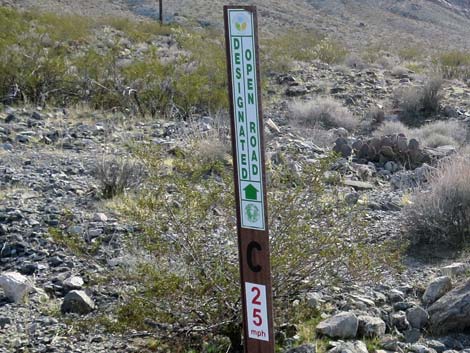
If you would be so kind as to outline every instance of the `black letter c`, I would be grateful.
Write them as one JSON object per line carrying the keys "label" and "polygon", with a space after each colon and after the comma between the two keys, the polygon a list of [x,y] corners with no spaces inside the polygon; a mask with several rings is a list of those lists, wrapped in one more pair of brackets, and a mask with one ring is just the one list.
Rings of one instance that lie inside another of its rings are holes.
{"label": "black letter c", "polygon": [[256,273],[261,271],[262,267],[259,265],[255,265],[253,262],[253,252],[256,248],[257,251],[261,251],[262,249],[261,245],[258,243],[254,241],[253,241],[248,244],[247,251],[247,258],[248,266],[250,270]]}

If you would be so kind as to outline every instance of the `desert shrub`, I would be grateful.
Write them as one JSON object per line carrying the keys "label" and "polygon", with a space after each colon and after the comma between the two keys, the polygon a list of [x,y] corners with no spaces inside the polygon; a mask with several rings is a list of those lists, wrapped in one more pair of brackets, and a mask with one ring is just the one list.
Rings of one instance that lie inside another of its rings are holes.
{"label": "desert shrub", "polygon": [[[125,196],[117,206],[120,212],[138,224],[143,232],[128,240],[138,249],[138,266],[128,268],[124,280],[137,289],[128,293],[115,313],[114,329],[127,330],[134,328],[149,330],[148,322],[157,322],[161,339],[172,343],[173,347],[182,346],[199,350],[204,340],[219,335],[229,337],[235,352],[241,344],[241,324],[239,279],[232,171],[215,159],[207,164],[201,163],[189,149],[172,157],[157,147],[136,150],[150,172],[149,180],[137,194]],[[367,274],[378,275],[383,262],[390,258],[385,245],[377,247],[371,253],[367,240],[362,210],[349,208],[338,193],[326,191],[322,179],[332,160],[328,158],[316,164],[302,162],[297,155],[301,168],[297,173],[287,164],[282,164],[269,170],[270,231],[274,302],[278,323],[288,319],[292,301],[302,292],[315,286],[318,279],[325,281],[339,281]]]}
{"label": "desert shrub", "polygon": [[358,125],[358,121],[349,110],[333,99],[328,97],[329,98],[320,98],[310,101],[305,102],[299,101],[295,101],[290,104],[290,114],[293,121],[305,127],[316,127],[320,126],[324,128],[335,128],[342,127],[348,130],[354,130]]}
{"label": "desert shrub", "polygon": [[441,78],[436,77],[428,80],[423,87],[415,87],[400,91],[397,96],[398,104],[401,111],[400,120],[410,125],[418,125],[425,119],[431,116],[439,111],[442,97],[441,90],[443,82]]}
{"label": "desert shrub", "polygon": [[415,195],[412,203],[403,210],[404,214],[407,220],[406,226],[412,245],[431,245],[440,248],[450,248],[459,249],[468,244],[470,233],[470,183],[470,161],[468,155],[459,155],[449,160],[443,161],[435,172],[430,175],[429,190],[425,191],[420,191]]}
{"label": "desert shrub", "polygon": [[467,131],[465,126],[461,123],[457,121],[436,121],[425,125],[414,131],[414,134],[419,141],[425,146],[430,147],[436,147],[446,145],[460,146],[465,143],[467,136]]}
{"label": "desert shrub", "polygon": [[339,43],[332,39],[327,39],[316,32],[308,31],[288,31],[287,33],[271,38],[261,38],[260,44],[263,69],[269,72],[285,72],[292,69],[292,61],[300,61],[309,62],[315,60],[320,60],[330,64],[343,62],[347,54],[347,50]]}
{"label": "desert shrub", "polygon": [[441,54],[437,61],[440,68],[443,74],[446,78],[470,77],[470,52],[466,52],[456,50],[445,53]]}
{"label": "desert shrub", "polygon": [[103,158],[98,160],[97,159],[93,173],[100,185],[100,192],[102,197],[107,199],[123,193],[127,189],[138,186],[143,181],[145,174],[145,170],[142,164],[135,160],[120,158]]}
{"label": "desert shrub", "polygon": [[400,49],[398,52],[400,59],[408,61],[415,60],[422,58],[424,49],[418,46],[414,45],[412,46],[408,46]]}

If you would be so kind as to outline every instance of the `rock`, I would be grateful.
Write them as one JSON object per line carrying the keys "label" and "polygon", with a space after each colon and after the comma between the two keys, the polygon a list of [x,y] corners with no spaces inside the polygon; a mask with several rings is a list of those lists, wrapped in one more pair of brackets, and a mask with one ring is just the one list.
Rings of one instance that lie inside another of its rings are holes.
{"label": "rock", "polygon": [[466,283],[450,291],[435,302],[428,310],[430,317],[430,324],[431,332],[438,335],[456,331],[460,331],[470,327],[470,281],[467,281]]}
{"label": "rock", "polygon": [[93,218],[94,221],[99,222],[103,222],[103,223],[108,221],[108,217],[103,213],[96,213]]}
{"label": "rock", "polygon": [[84,282],[82,278],[78,276],[71,276],[63,281],[63,285],[65,292],[70,292],[68,291],[82,289]]}
{"label": "rock", "polygon": [[266,124],[271,131],[272,132],[279,133],[277,134],[281,133],[281,131],[279,127],[277,126],[273,120],[269,118],[269,119],[266,120]]}
{"label": "rock", "polygon": [[434,349],[430,348],[427,347],[421,344],[412,344],[409,349],[411,352],[418,353],[437,353]]}
{"label": "rock", "polygon": [[0,317],[0,328],[3,329],[6,325],[10,325],[11,323],[11,319],[7,317]]}
{"label": "rock", "polygon": [[351,180],[347,179],[343,182],[345,186],[349,186],[352,187],[357,190],[367,190],[374,189],[374,187],[371,183],[359,181]]}
{"label": "rock", "polygon": [[427,346],[428,346],[433,349],[436,350],[437,353],[443,353],[446,349],[446,345],[441,342],[437,340],[429,340],[426,342]]}
{"label": "rock", "polygon": [[305,299],[307,303],[307,305],[311,308],[318,309],[323,302],[321,294],[316,292],[310,292],[306,294]]}
{"label": "rock", "polygon": [[415,328],[411,328],[404,333],[406,343],[414,343],[418,342],[421,337],[421,332],[420,330]]}
{"label": "rock", "polygon": [[32,291],[33,287],[31,283],[28,278],[17,272],[5,272],[0,275],[0,287],[2,287],[7,298],[17,303],[22,301],[26,294]]}
{"label": "rock", "polygon": [[348,205],[352,206],[356,204],[357,204],[358,201],[360,196],[359,193],[355,192],[352,192],[345,195],[345,200]]}
{"label": "rock", "polygon": [[392,326],[396,327],[399,331],[405,331],[408,329],[409,325],[409,324],[406,318],[406,314],[405,313],[400,311],[401,312],[393,313],[390,318],[391,320]]}
{"label": "rock", "polygon": [[356,337],[357,332],[359,323],[358,319],[354,313],[346,312],[342,312],[326,320],[321,322],[317,325],[316,330],[319,334],[324,335],[333,338],[352,338]]}
{"label": "rock", "polygon": [[399,346],[399,341],[397,338],[390,335],[388,335],[383,338],[382,338],[380,342],[380,346],[384,349],[388,351],[397,351]]}
{"label": "rock", "polygon": [[453,264],[446,266],[441,269],[441,272],[445,275],[450,277],[457,276],[463,274],[469,269],[469,265],[464,263],[453,263]]}
{"label": "rock", "polygon": [[410,309],[406,311],[406,317],[412,328],[421,329],[427,324],[429,317],[429,315],[426,310],[418,306],[417,306]]}
{"label": "rock", "polygon": [[330,342],[330,345],[334,347],[327,352],[329,353],[368,353],[367,347],[364,342],[360,341],[351,341],[347,342],[340,341],[336,342]]}
{"label": "rock", "polygon": [[403,302],[405,296],[403,292],[397,289],[393,289],[388,293],[388,297],[391,303]]}
{"label": "rock", "polygon": [[359,323],[358,328],[358,334],[363,337],[373,338],[376,337],[382,337],[385,333],[386,329],[386,325],[384,321],[380,318],[369,316],[358,316]]}
{"label": "rock", "polygon": [[302,96],[310,92],[309,91],[305,86],[300,86],[300,85],[298,86],[292,86],[286,89],[286,95],[290,97]]}
{"label": "rock", "polygon": [[17,121],[17,119],[15,115],[13,114],[8,114],[6,118],[5,119],[5,123],[11,123]]}
{"label": "rock", "polygon": [[32,116],[31,117],[32,119],[37,120],[41,120],[43,119],[41,115],[37,112],[33,112]]}
{"label": "rock", "polygon": [[65,297],[63,302],[61,306],[61,313],[68,313],[87,314],[95,309],[95,305],[93,301],[84,291],[78,290],[71,290]]}
{"label": "rock", "polygon": [[316,348],[314,345],[310,344],[303,344],[305,345],[298,346],[285,351],[285,353],[314,353],[316,352]]}
{"label": "rock", "polygon": [[429,305],[433,303],[440,298],[445,294],[452,289],[452,285],[451,280],[448,276],[443,276],[435,279],[429,284],[424,293],[422,298],[424,305]]}

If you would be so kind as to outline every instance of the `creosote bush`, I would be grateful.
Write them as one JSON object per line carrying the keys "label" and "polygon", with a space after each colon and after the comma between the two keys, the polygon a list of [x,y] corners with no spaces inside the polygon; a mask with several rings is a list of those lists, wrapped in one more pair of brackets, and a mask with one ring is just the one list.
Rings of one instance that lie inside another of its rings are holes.
{"label": "creosote bush", "polygon": [[316,127],[320,126],[324,128],[337,128],[342,127],[348,130],[352,131],[358,126],[359,122],[348,109],[344,107],[338,102],[331,98],[327,97],[304,102],[302,101],[294,101],[290,106],[291,120],[305,127]]}
{"label": "creosote bush", "polygon": [[455,50],[441,54],[437,61],[441,71],[445,78],[466,78],[470,77],[470,52],[467,52]]}
{"label": "creosote bush", "polygon": [[470,234],[470,182],[470,160],[468,155],[459,155],[443,162],[435,172],[430,175],[429,190],[422,190],[415,195],[412,203],[403,210],[407,220],[406,225],[412,246],[419,246],[430,245],[439,249],[451,248],[460,250],[468,246]]}
{"label": "creosote bush", "polygon": [[[132,292],[128,291],[108,324],[108,328],[121,331],[133,328],[148,330],[152,327],[146,323],[157,322],[160,329],[155,333],[161,341],[171,342],[173,351],[180,347],[199,349],[208,341],[224,335],[231,341],[231,351],[241,351],[241,321],[238,261],[232,171],[220,161],[213,160],[206,163],[197,158],[191,149],[171,155],[156,147],[138,148],[135,152],[151,172],[148,181],[136,195],[129,194],[116,204],[119,211],[138,224],[143,231],[129,240],[134,246],[138,265],[126,269],[121,278],[137,289]],[[288,321],[292,302],[319,281],[342,281],[367,274],[374,278],[380,274],[381,268],[396,255],[385,244],[370,251],[362,210],[349,208],[336,190],[325,190],[323,175],[333,160],[328,158],[316,163],[299,162],[302,170],[296,172],[286,163],[269,170],[269,221],[271,245],[274,302],[278,323]]]}
{"label": "creosote bush", "polygon": [[423,87],[415,87],[400,91],[397,95],[398,105],[401,111],[400,119],[405,123],[412,126],[414,125],[418,125],[425,119],[430,117],[438,112],[440,108],[440,104],[442,97],[441,89],[443,82],[440,77],[435,77],[428,80]]}

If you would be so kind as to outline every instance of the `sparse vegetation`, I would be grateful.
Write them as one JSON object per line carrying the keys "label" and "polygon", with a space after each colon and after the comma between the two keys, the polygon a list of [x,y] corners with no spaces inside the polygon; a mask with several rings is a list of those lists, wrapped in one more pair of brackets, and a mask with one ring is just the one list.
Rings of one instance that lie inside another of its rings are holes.
{"label": "sparse vegetation", "polygon": [[438,60],[438,64],[445,78],[465,78],[470,77],[470,52],[454,50],[441,54]]}
{"label": "sparse vegetation", "polygon": [[122,193],[127,189],[138,186],[143,181],[145,174],[145,170],[142,164],[134,160],[122,158],[107,158],[103,157],[96,162],[94,174],[100,184],[100,192],[102,197],[106,199],[111,198]]}
{"label": "sparse vegetation", "polygon": [[470,163],[468,155],[460,155],[448,160],[444,161],[436,171],[430,175],[430,191],[419,191],[414,197],[411,204],[403,209],[407,219],[407,229],[412,245],[419,246],[430,245],[441,249],[445,248],[462,249],[468,244],[470,233],[470,185],[468,181],[470,177]]}
{"label": "sparse vegetation", "polygon": [[[232,212],[234,202],[231,187],[231,171],[215,159],[206,164],[197,159],[191,151],[180,153],[168,163],[168,156],[161,150],[152,148],[136,151],[151,171],[150,178],[142,192],[123,198],[118,209],[143,227],[143,233],[132,238],[140,250],[139,265],[129,269],[126,279],[139,287],[136,292],[127,296],[117,311],[117,325],[111,325],[111,329],[150,328],[145,324],[148,320],[173,326],[162,338],[189,347],[199,347],[203,343],[196,338],[223,335],[231,340],[233,349],[239,348],[241,336],[238,279],[238,264]],[[373,278],[380,273],[379,267],[389,260],[392,264],[394,253],[384,245],[370,253],[360,209],[352,209],[345,205],[339,194],[325,191],[322,176],[332,159],[327,159],[317,164],[303,164],[300,172],[295,174],[289,166],[283,164],[270,170],[270,214],[275,215],[270,221],[272,254],[273,284],[277,321],[284,322],[290,315],[290,302],[315,283],[314,277],[338,281],[358,276],[365,271]]]}
{"label": "sparse vegetation", "polygon": [[401,111],[400,119],[407,124],[413,126],[418,125],[423,122],[423,120],[430,117],[438,112],[440,108],[440,104],[442,97],[441,90],[443,82],[441,78],[435,77],[428,80],[423,87],[415,87],[400,91],[397,96],[398,104]]}
{"label": "sparse vegetation", "polygon": [[290,105],[290,112],[292,121],[302,126],[311,128],[320,127],[328,129],[329,128],[337,128],[342,127],[348,130],[352,131],[358,126],[359,122],[352,114],[349,110],[333,99],[328,97],[326,98],[319,98],[308,102],[296,101]]}
{"label": "sparse vegetation", "polygon": [[319,60],[331,64],[340,63],[344,61],[348,52],[341,44],[334,40],[325,38],[317,33],[304,31],[295,31],[271,38],[261,39],[261,54],[263,58],[263,63],[264,69],[268,72],[285,72],[292,68],[292,61],[301,61],[310,62],[314,60]]}

